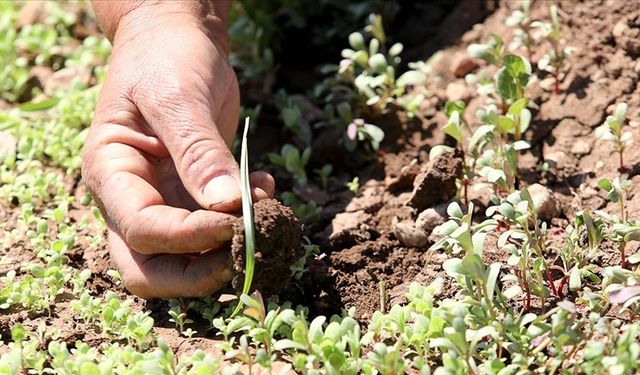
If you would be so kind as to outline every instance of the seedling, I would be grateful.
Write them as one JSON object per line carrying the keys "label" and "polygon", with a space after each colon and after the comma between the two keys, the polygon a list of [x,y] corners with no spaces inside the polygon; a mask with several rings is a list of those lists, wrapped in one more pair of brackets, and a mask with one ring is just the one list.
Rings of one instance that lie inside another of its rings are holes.
{"label": "seedling", "polygon": [[[527,189],[525,188],[520,191],[515,191],[501,201],[496,200],[496,205],[491,207],[487,211],[487,216],[499,215],[508,225],[509,229],[502,234],[497,242],[499,247],[509,250],[512,254],[508,261],[510,265],[517,266],[519,270],[518,275],[521,284],[526,293],[525,307],[530,309],[531,299],[531,293],[534,292],[540,296],[544,307],[547,294],[542,281],[544,275],[553,295],[559,296],[559,292],[551,275],[549,266],[544,256],[547,252],[547,224],[538,220],[537,209]],[[532,274],[532,278],[527,276]]]}
{"label": "seedling", "polygon": [[[342,60],[338,73],[347,80],[352,82],[358,91],[367,98],[366,104],[372,107],[378,112],[386,112],[388,106],[392,103],[399,104],[397,99],[405,94],[408,87],[423,84],[426,80],[426,75],[420,70],[409,70],[396,78],[396,70],[400,61],[399,55],[403,48],[402,44],[396,43],[387,49],[387,42],[386,35],[382,26],[382,16],[372,14],[369,19],[370,23],[365,30],[372,36],[367,46],[363,33],[355,32],[349,35],[349,43],[351,48],[342,50]],[[409,108],[414,105],[413,101],[403,103]]]}
{"label": "seedling", "polygon": [[622,180],[622,182],[618,176],[612,180],[609,180],[605,178],[598,180],[598,186],[607,192],[607,197],[610,201],[619,205],[620,211],[620,216],[619,221],[623,223],[627,221],[627,215],[625,207],[626,195],[626,191],[631,187],[631,181],[627,180]]}
{"label": "seedling", "polygon": [[353,178],[352,181],[346,183],[346,187],[356,196],[359,190],[360,186],[359,176],[358,178],[357,176]]}
{"label": "seedling", "polygon": [[515,31],[512,43],[510,45],[510,49],[514,50],[523,46],[526,50],[528,59],[531,60],[532,54],[533,39],[531,35],[531,26],[532,20],[530,16],[530,8],[531,0],[521,0],[521,8],[514,11],[506,20],[506,25],[511,27],[515,26],[519,27]]}
{"label": "seedling", "polygon": [[[242,199],[242,206],[245,243],[245,272],[243,288],[241,295],[247,295],[250,291],[254,272],[255,262],[255,231],[253,209],[249,177],[248,154],[247,138],[249,127],[249,118],[245,118],[245,124],[242,142],[240,167]],[[241,311],[243,304],[241,299],[231,316],[234,317]]]}
{"label": "seedling", "polygon": [[625,119],[627,108],[627,104],[623,102],[617,106],[613,116],[608,116],[603,124],[595,130],[595,134],[598,139],[613,142],[613,152],[617,152],[619,156],[619,172],[623,173],[627,171],[624,162],[624,152],[632,143],[632,133],[629,131],[625,131]]}
{"label": "seedling", "polygon": [[384,131],[374,124],[365,123],[363,119],[355,119],[348,125],[346,134],[345,145],[348,151],[354,151],[359,142],[367,142],[371,147],[373,151],[378,151],[380,144],[384,138]]}
{"label": "seedling", "polygon": [[552,73],[554,78],[554,84],[553,91],[556,95],[560,94],[560,77],[563,71],[566,59],[573,53],[574,48],[570,47],[561,48],[561,36],[560,25],[558,17],[558,7],[553,4],[550,8],[551,22],[547,23],[539,21],[532,21],[531,27],[538,30],[542,33],[542,37],[549,42],[551,48],[538,63],[538,68],[545,71]]}
{"label": "seedling", "polygon": [[324,189],[327,189],[329,180],[332,172],[333,172],[333,166],[330,164],[325,164],[322,168],[316,169],[314,169],[314,171],[318,176],[320,178],[321,184]]}
{"label": "seedling", "polygon": [[307,147],[301,154],[299,149],[294,146],[286,143],[282,148],[280,154],[270,153],[268,155],[269,160],[274,164],[282,167],[295,176],[298,182],[302,185],[306,185],[308,181],[305,169],[311,155],[311,149]]}

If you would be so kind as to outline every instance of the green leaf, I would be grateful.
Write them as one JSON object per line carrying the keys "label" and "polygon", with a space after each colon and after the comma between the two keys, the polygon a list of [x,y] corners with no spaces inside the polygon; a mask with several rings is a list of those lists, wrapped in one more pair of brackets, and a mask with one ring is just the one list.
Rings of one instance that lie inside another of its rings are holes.
{"label": "green leaf", "polygon": [[627,105],[625,102],[621,102],[616,108],[614,116],[615,116],[619,123],[624,123],[625,117],[627,110]]}
{"label": "green leaf", "polygon": [[448,152],[453,152],[456,150],[453,147],[444,145],[437,145],[432,148],[431,149],[429,153],[429,160],[434,160],[441,155]]}
{"label": "green leaf", "polygon": [[463,101],[458,101],[454,102],[450,101],[446,101],[444,109],[444,112],[447,117],[450,117],[454,111],[460,112],[460,115],[464,114],[465,109],[466,105]]}
{"label": "green leaf", "polygon": [[356,50],[362,50],[366,48],[365,41],[363,35],[359,32],[354,32],[349,35],[348,39],[349,41],[349,45]]}
{"label": "green leaf", "polygon": [[385,56],[379,53],[377,53],[372,55],[369,59],[368,63],[370,67],[374,72],[379,73],[384,73],[386,69],[387,65],[387,62]]}
{"label": "green leaf", "polygon": [[462,270],[465,275],[475,280],[479,280],[484,279],[484,265],[481,258],[478,254],[468,254],[463,257],[462,263]]}
{"label": "green leaf", "polygon": [[582,286],[581,282],[581,278],[580,271],[577,267],[574,267],[571,271],[569,279],[569,287],[571,291],[576,291],[580,290]]}
{"label": "green leaf", "polygon": [[491,299],[493,298],[494,292],[497,282],[501,267],[501,264],[496,262],[497,263],[492,263],[489,267],[489,271],[487,279],[487,290],[488,298]]}
{"label": "green leaf", "polygon": [[412,86],[422,84],[426,81],[426,76],[423,72],[414,70],[410,70],[402,74],[396,81],[396,85],[400,87]]}
{"label": "green leaf", "polygon": [[458,258],[453,258],[446,260],[442,265],[442,266],[446,273],[450,276],[455,277],[462,274],[462,259]]}
{"label": "green leaf", "polygon": [[456,111],[452,113],[448,123],[443,126],[443,131],[448,135],[455,139],[458,143],[462,143],[462,130],[460,126],[459,112]]}
{"label": "green leaf", "polygon": [[524,108],[526,108],[528,101],[528,99],[524,98],[520,98],[522,99],[519,99],[509,106],[508,110],[508,114],[515,116],[519,116],[521,112]]}
{"label": "green leaf", "polygon": [[29,112],[46,110],[51,108],[55,106],[61,100],[55,97],[36,102],[28,102],[20,105],[19,108],[22,111]]}
{"label": "green leaf", "polygon": [[282,339],[277,341],[274,345],[274,349],[279,351],[291,349],[295,349],[301,351],[306,351],[306,347],[302,344],[289,339]]}
{"label": "green leaf", "polygon": [[608,192],[612,190],[613,188],[611,181],[607,179],[603,178],[604,179],[600,179],[597,184],[598,184],[599,187]]}
{"label": "green leaf", "polygon": [[403,45],[400,43],[395,43],[389,50],[389,55],[393,57],[400,55],[403,49]]}

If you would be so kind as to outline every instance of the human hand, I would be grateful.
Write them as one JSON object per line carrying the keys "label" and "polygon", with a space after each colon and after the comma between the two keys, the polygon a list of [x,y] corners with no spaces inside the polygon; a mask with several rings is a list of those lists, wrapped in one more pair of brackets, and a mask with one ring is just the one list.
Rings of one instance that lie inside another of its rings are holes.
{"label": "human hand", "polygon": [[[238,126],[239,94],[236,76],[227,61],[223,22],[210,12],[202,15],[203,7],[194,13],[190,7],[175,10],[181,3],[167,2],[140,6],[127,12],[116,24],[113,53],[107,77],[102,88],[95,115],[83,152],[83,177],[102,210],[108,225],[108,249],[126,287],[133,293],[143,298],[200,296],[209,294],[223,286],[232,278],[231,270],[227,268],[227,252],[222,249],[233,236],[232,225],[241,204],[238,166],[228,148]],[[254,199],[272,197],[275,187],[273,178],[263,171],[251,174]]]}

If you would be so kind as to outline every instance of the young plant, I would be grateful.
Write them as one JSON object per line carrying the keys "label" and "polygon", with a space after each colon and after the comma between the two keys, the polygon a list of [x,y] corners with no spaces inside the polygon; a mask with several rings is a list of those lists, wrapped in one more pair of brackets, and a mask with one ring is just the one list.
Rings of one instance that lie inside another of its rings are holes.
{"label": "young plant", "polygon": [[534,41],[531,32],[531,28],[532,20],[530,16],[530,10],[531,0],[523,0],[521,3],[521,9],[516,10],[506,19],[505,24],[510,27],[517,26],[517,29],[515,30],[513,39],[510,45],[510,50],[515,50],[523,46],[526,50],[528,59],[531,60],[532,56],[532,49]]}
{"label": "young plant", "polygon": [[547,23],[539,21],[532,21],[531,27],[539,30],[543,38],[549,42],[551,49],[545,54],[543,58],[538,61],[538,68],[544,71],[547,71],[553,74],[554,80],[553,93],[557,95],[560,94],[560,77],[565,67],[564,66],[566,59],[574,52],[574,47],[561,47],[561,34],[557,6],[553,5],[550,8],[551,22]]}
{"label": "young plant", "polygon": [[607,192],[607,197],[610,201],[619,205],[620,213],[619,222],[623,223],[627,221],[627,215],[625,207],[626,195],[627,190],[631,187],[631,181],[627,180],[622,180],[622,182],[618,176],[612,180],[604,178],[598,181],[598,186]]}
{"label": "young plant", "polygon": [[629,131],[625,131],[625,119],[627,108],[627,104],[623,102],[618,105],[613,116],[608,116],[605,121],[600,127],[596,128],[595,134],[598,139],[613,142],[613,152],[617,152],[619,156],[619,172],[626,172],[627,168],[625,167],[623,153],[632,143],[632,133]]}
{"label": "young plant", "polygon": [[385,112],[389,104],[393,103],[398,104],[397,99],[404,95],[408,87],[424,83],[427,77],[421,70],[409,70],[396,78],[396,71],[400,61],[399,55],[403,48],[402,44],[396,43],[387,49],[386,41],[386,35],[383,28],[381,16],[372,14],[369,19],[370,24],[365,29],[372,36],[367,46],[363,33],[355,32],[349,35],[349,43],[351,48],[342,50],[342,59],[338,73],[347,80],[352,82],[358,91],[367,98],[366,104],[372,107],[377,112]]}
{"label": "young plant", "polygon": [[531,305],[531,293],[533,292],[541,297],[543,307],[548,293],[542,281],[545,277],[553,295],[560,296],[550,272],[550,268],[544,256],[547,252],[547,227],[545,223],[538,220],[537,208],[527,189],[525,188],[520,191],[515,191],[501,201],[495,201],[496,205],[491,207],[487,211],[487,216],[496,216],[510,228],[502,234],[498,241],[498,246],[511,252],[511,256],[508,261],[509,264],[518,268],[518,280],[526,293],[525,308],[529,309]]}
{"label": "young plant", "polygon": [[287,144],[282,147],[280,154],[270,153],[268,155],[269,160],[274,164],[282,167],[294,175],[298,182],[302,185],[306,185],[308,180],[305,168],[311,155],[311,149],[307,147],[301,154],[299,149],[292,145]]}
{"label": "young plant", "polygon": [[[254,217],[251,193],[251,188],[249,179],[248,150],[247,141],[249,125],[249,118],[246,117],[241,149],[241,160],[240,165],[242,200],[242,205],[245,245],[245,271],[243,287],[241,295],[246,295],[250,292],[255,266],[255,234]],[[237,315],[241,310],[244,303],[240,299],[232,315],[232,317]]]}
{"label": "young plant", "polygon": [[377,151],[385,135],[382,129],[375,125],[367,123],[362,119],[354,119],[347,127],[345,146],[347,150],[352,151],[357,147],[358,143],[363,142],[366,144],[370,145],[373,151]]}

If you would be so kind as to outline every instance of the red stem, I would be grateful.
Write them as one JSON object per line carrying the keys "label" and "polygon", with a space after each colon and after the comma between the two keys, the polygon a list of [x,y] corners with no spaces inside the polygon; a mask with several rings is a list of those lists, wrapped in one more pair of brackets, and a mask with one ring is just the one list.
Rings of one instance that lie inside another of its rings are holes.
{"label": "red stem", "polygon": [[554,281],[552,277],[548,268],[546,268],[545,271],[546,276],[551,288],[552,292],[554,295],[559,297],[557,290],[555,286]]}

